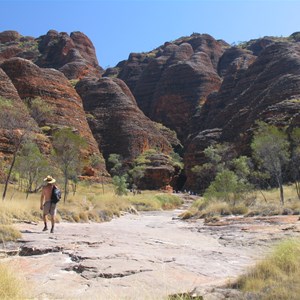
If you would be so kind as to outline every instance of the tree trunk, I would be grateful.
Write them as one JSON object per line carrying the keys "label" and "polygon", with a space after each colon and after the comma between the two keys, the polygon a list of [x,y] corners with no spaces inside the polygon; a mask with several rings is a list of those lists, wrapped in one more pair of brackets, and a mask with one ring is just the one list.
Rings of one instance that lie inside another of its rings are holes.
{"label": "tree trunk", "polygon": [[300,184],[297,180],[295,183],[295,185],[297,194],[299,201],[300,199]]}
{"label": "tree trunk", "polygon": [[64,203],[66,203],[67,196],[68,192],[68,181],[67,177],[65,177],[64,186]]}
{"label": "tree trunk", "polygon": [[277,176],[277,180],[280,191],[280,202],[283,207],[284,204],[284,196],[283,187],[282,180],[281,176]]}
{"label": "tree trunk", "polygon": [[16,159],[16,156],[19,149],[19,145],[13,155],[13,159],[9,169],[9,171],[5,182],[4,189],[2,197],[3,202],[4,201],[6,196],[8,185],[11,175]]}

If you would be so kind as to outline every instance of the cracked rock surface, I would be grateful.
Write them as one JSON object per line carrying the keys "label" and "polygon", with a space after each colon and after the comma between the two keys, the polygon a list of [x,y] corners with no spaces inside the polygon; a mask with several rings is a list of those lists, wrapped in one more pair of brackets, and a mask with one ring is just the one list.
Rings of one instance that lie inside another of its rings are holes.
{"label": "cracked rock surface", "polygon": [[17,224],[22,233],[22,239],[19,243],[19,256],[7,258],[18,265],[28,280],[32,283],[35,299],[163,299],[170,294],[190,292],[196,288],[203,289],[224,284],[240,275],[250,265],[267,253],[273,243],[287,236],[300,236],[299,216],[277,217],[276,222],[270,218],[261,219],[249,218],[227,218],[217,224],[205,225],[200,220],[187,222],[179,220],[177,216],[182,211],[178,211],[150,212],[134,215],[126,215],[107,223],[61,223],[56,225],[55,233],[42,232],[42,224]]}

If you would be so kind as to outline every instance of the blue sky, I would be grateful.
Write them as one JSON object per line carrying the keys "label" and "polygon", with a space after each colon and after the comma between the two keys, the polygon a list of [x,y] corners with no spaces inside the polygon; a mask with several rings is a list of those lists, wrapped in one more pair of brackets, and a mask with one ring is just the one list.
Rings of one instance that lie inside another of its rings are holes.
{"label": "blue sky", "polygon": [[286,36],[300,30],[300,1],[292,0],[248,0],[151,0],[51,0],[34,0],[30,1],[22,0],[0,0],[0,31],[9,30],[15,30],[22,34],[36,37],[46,34],[48,30],[53,29],[70,33],[74,31],[82,31],[91,39],[96,49],[99,63],[103,68],[116,65],[120,61],[126,59],[131,52],[144,52],[149,51],[161,45],[165,42],[174,40],[182,36],[188,36],[194,32],[207,33],[218,39],[222,39],[229,43],[244,41],[269,35],[278,36]]}

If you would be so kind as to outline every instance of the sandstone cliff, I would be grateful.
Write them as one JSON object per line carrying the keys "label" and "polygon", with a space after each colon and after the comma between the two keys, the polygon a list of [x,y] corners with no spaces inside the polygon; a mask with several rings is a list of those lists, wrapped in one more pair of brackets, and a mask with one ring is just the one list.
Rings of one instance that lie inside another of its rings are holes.
{"label": "sandstone cliff", "polygon": [[[39,97],[43,101],[51,107],[53,113],[46,115],[43,124],[38,124],[41,126],[48,126],[52,129],[47,133],[51,135],[57,128],[64,127],[70,127],[81,135],[88,143],[88,149],[83,155],[87,157],[93,154],[100,155],[98,145],[93,136],[87,122],[81,99],[71,85],[68,79],[59,71],[51,69],[40,68],[32,62],[28,60],[20,58],[11,58],[2,63],[1,67],[10,80],[9,80],[11,92],[2,93],[5,97],[25,100]],[[100,168],[102,172],[106,173],[104,162]]]}
{"label": "sandstone cliff", "polygon": [[[221,84],[221,79],[217,72],[218,62],[224,51],[229,45],[221,41],[217,41],[209,35],[194,34],[193,36],[178,39],[171,43],[166,43],[162,46],[150,52],[142,54],[131,54],[128,60],[117,67],[118,73],[118,77],[127,83],[136,99],[137,102],[142,111],[153,120],[159,122],[176,131],[182,142],[185,142],[190,130],[190,120],[200,106],[206,101],[206,97],[211,93],[218,90]],[[112,74],[117,75],[110,70],[105,76]]]}
{"label": "sandstone cliff", "polygon": [[157,125],[144,115],[138,107],[132,94],[124,82],[119,79],[103,78],[87,78],[82,80],[76,85],[76,89],[83,100],[84,109],[89,114],[88,118],[91,129],[103,152],[105,158],[108,158],[109,154],[114,153],[122,155],[124,159],[129,160],[133,159],[146,150],[154,148],[166,153],[170,152],[172,148],[170,143],[161,133]]}
{"label": "sandstone cliff", "polygon": [[[258,58],[253,57],[253,54],[241,55],[233,61],[228,69],[218,93],[211,95],[203,106],[200,114],[195,118],[198,124],[194,129],[194,138],[191,138],[185,154],[185,166],[188,179],[186,183],[186,188],[198,188],[190,168],[203,162],[203,152],[204,146],[217,142],[232,142],[240,154],[250,154],[249,146],[251,141],[253,129],[257,120],[261,120],[282,127],[299,127],[300,91],[300,48],[298,43],[284,42],[274,42],[259,52]],[[218,132],[218,134],[211,135],[212,132]]]}
{"label": "sandstone cliff", "polygon": [[47,34],[37,38],[29,37],[25,37],[14,31],[8,31],[0,32],[0,41],[1,45],[0,50],[0,62],[13,57],[20,57],[30,60],[41,67],[52,68],[60,70],[69,79],[79,79],[89,75],[100,76],[103,70],[99,65],[97,60],[94,46],[87,36],[80,32],[73,32],[69,35],[64,32],[59,33],[54,30],[50,30]]}
{"label": "sandstone cliff", "polygon": [[[229,142],[234,144],[238,153],[249,154],[249,146],[256,120],[262,120],[279,126],[298,127],[300,122],[299,110],[300,88],[299,78],[300,62],[299,33],[297,32],[286,38],[266,37],[249,41],[232,46],[221,40],[216,40],[208,34],[193,34],[165,44],[147,53],[131,53],[128,59],[105,71],[99,66],[92,43],[83,33],[75,32],[69,35],[51,30],[40,38],[24,37],[14,31],[5,31],[0,34],[0,62],[5,73],[0,73],[0,78],[6,88],[0,87],[0,93],[21,103],[25,98],[40,97],[52,106],[56,112],[54,118],[46,121],[61,126],[72,126],[89,140],[90,153],[97,151],[99,145],[106,159],[110,153],[118,153],[130,161],[147,149],[156,148],[168,154],[174,146],[180,148],[180,144],[167,128],[174,130],[185,148],[180,150],[185,158],[186,188],[197,189],[195,177],[191,171],[192,167],[203,162],[203,151],[207,146],[217,142]],[[86,122],[80,97],[82,98],[92,132],[95,137],[96,143]],[[80,80],[75,91],[66,78]]]}

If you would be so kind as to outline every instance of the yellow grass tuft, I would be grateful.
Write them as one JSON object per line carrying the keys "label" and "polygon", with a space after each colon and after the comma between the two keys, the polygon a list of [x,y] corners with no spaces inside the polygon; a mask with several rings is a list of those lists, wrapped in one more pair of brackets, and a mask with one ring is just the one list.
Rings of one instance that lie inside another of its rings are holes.
{"label": "yellow grass tuft", "polygon": [[12,267],[7,265],[8,264],[0,263],[0,299],[29,299],[29,292],[30,292],[26,283],[25,279],[20,277],[20,272],[17,270],[12,269]]}
{"label": "yellow grass tuft", "polygon": [[249,270],[248,273],[239,278],[235,286],[244,291],[258,295],[259,299],[299,299],[300,291],[300,240],[287,240],[287,241],[280,243],[268,257]]}
{"label": "yellow grass tuft", "polygon": [[0,225],[0,241],[3,242],[11,241],[15,241],[20,238],[21,238],[21,233],[16,229],[13,226],[9,225]]}

